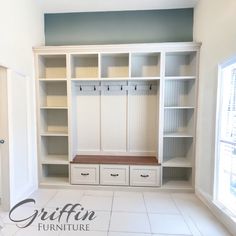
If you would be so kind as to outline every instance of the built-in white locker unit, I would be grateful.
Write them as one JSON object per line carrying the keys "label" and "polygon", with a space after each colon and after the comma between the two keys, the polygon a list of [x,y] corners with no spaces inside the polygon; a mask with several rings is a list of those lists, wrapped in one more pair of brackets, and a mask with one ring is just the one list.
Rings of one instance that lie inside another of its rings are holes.
{"label": "built-in white locker unit", "polygon": [[[122,185],[120,181],[113,181],[112,177],[119,176],[118,169],[125,169],[126,177],[123,185],[140,186],[158,186],[164,189],[194,189],[195,142],[196,112],[198,69],[198,59],[200,44],[196,43],[161,43],[159,44],[101,45],[93,46],[54,46],[35,48],[36,78],[38,93],[38,124],[39,176],[41,186],[49,185],[68,186],[72,184],[86,184],[86,177],[89,184],[95,184],[108,185],[113,182]],[[123,166],[121,162],[117,167],[112,163],[96,163],[70,164],[76,155],[90,155],[115,157],[120,156],[127,158],[134,156],[155,156],[160,164],[156,166],[140,165],[132,162]],[[96,165],[96,180],[86,172]],[[108,172],[111,180],[105,177]],[[117,173],[111,171],[111,166]]]}

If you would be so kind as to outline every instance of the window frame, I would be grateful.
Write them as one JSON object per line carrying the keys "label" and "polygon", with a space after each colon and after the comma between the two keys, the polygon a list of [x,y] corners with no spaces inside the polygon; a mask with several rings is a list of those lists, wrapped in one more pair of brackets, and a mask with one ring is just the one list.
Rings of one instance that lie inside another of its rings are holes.
{"label": "window frame", "polygon": [[222,96],[223,74],[223,70],[227,67],[231,65],[236,63],[236,56],[234,56],[223,62],[218,65],[218,71],[217,90],[216,109],[215,136],[215,140],[214,161],[214,169],[213,190],[213,200],[214,204],[218,207],[227,215],[232,219],[236,219],[234,214],[222,203],[218,201],[217,196],[219,188],[218,187],[219,171],[220,165],[219,167],[220,159],[220,144],[219,146],[220,140],[221,121],[222,103],[223,101]]}

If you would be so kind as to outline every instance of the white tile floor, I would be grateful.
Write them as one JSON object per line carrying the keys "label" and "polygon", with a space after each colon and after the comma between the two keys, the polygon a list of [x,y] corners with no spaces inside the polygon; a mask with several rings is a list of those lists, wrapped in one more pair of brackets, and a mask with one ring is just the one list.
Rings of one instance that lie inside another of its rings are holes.
{"label": "white tile floor", "polygon": [[[203,204],[198,200],[194,194],[186,194],[174,193],[174,194],[147,192],[123,192],[80,190],[54,190],[40,189],[34,193],[31,197],[35,199],[37,204],[25,207],[15,213],[14,217],[24,217],[32,215],[36,209],[40,210],[43,206],[47,211],[54,211],[57,207],[61,207],[68,203],[80,203],[86,209],[94,210],[96,214],[96,218],[92,221],[86,220],[83,224],[88,223],[90,231],[84,232],[80,231],[74,232],[65,231],[67,232],[39,232],[37,227],[40,220],[35,221],[31,226],[24,229],[19,229],[9,218],[7,212],[1,212],[0,216],[5,227],[0,231],[0,235],[11,236],[32,236],[42,235],[49,236],[53,235],[58,236],[76,235],[93,236],[181,236],[185,235],[204,236],[226,236],[230,235],[227,231],[217,220]],[[73,224],[78,223],[74,218],[69,223]],[[61,223],[65,222],[65,218],[63,218]]]}

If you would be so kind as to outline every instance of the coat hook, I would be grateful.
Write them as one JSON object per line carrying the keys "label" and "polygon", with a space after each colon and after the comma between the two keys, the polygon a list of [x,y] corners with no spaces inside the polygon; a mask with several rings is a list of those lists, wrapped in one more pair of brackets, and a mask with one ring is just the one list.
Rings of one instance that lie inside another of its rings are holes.
{"label": "coat hook", "polygon": [[108,88],[107,88],[109,92],[110,88],[108,84]]}
{"label": "coat hook", "polygon": [[82,88],[80,84],[80,91],[82,91]]}
{"label": "coat hook", "polygon": [[137,90],[137,85],[135,85],[135,90]]}
{"label": "coat hook", "polygon": [[123,90],[123,85],[121,85],[121,90]]}
{"label": "coat hook", "polygon": [[152,90],[152,84],[151,84],[149,89]]}
{"label": "coat hook", "polygon": [[94,86],[94,91],[96,91],[96,86]]}

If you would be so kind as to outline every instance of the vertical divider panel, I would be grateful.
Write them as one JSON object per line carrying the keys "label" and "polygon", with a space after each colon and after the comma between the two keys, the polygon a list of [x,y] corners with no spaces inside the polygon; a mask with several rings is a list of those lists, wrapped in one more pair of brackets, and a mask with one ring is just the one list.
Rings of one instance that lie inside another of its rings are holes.
{"label": "vertical divider panel", "polygon": [[72,71],[71,64],[71,54],[67,54],[66,56],[67,66],[67,101],[68,111],[67,109],[68,121],[68,157],[68,162],[72,160],[73,158],[72,146],[73,142],[72,135],[72,106],[71,108],[72,101],[71,84],[71,80],[72,74],[71,69]]}

